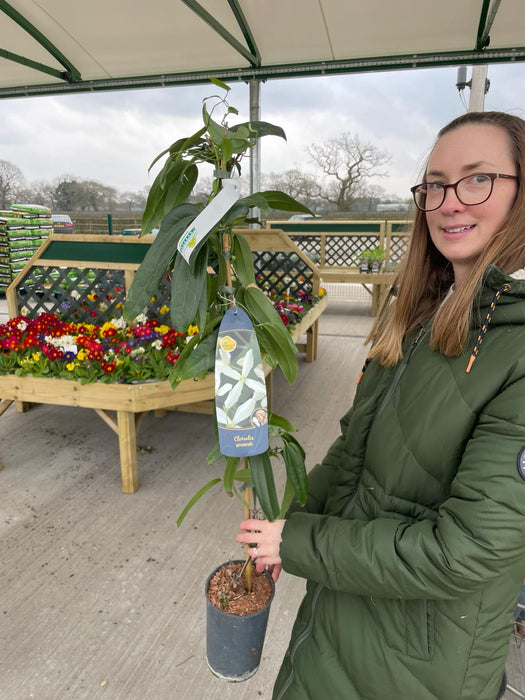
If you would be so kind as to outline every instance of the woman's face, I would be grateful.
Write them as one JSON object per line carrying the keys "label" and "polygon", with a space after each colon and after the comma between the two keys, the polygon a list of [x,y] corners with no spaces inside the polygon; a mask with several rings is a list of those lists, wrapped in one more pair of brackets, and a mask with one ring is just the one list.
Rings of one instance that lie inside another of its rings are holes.
{"label": "woman's face", "polygon": [[[427,223],[432,241],[436,247],[452,264],[456,285],[467,278],[476,261],[490,240],[503,223],[511,209],[517,192],[517,181],[496,177],[490,198],[481,204],[465,205],[460,202],[452,188],[447,189],[444,202],[438,209],[426,213]],[[467,124],[443,135],[438,141],[430,157],[425,178],[427,182],[454,183],[463,177],[476,173],[493,173],[517,175],[509,136],[503,128],[486,124]]]}

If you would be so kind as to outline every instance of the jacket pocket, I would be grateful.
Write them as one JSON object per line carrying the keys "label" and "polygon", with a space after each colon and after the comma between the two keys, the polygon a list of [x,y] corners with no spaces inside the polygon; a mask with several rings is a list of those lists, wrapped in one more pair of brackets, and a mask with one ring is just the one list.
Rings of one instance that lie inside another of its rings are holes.
{"label": "jacket pocket", "polygon": [[378,631],[383,637],[388,647],[401,655],[423,660],[430,660],[433,654],[434,640],[434,609],[432,601],[422,600],[375,599],[366,599],[368,609],[375,621]]}
{"label": "jacket pocket", "polygon": [[425,600],[409,600],[404,602],[405,608],[405,624],[406,652],[408,656],[423,660],[428,660],[432,657],[434,642],[434,615],[433,602]]}

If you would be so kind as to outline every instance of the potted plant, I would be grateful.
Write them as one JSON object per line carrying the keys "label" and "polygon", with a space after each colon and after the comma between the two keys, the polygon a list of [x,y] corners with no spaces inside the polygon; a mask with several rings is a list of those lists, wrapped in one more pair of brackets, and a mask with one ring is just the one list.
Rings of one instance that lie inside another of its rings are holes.
{"label": "potted plant", "polygon": [[[298,368],[294,345],[284,324],[270,299],[256,284],[252,253],[246,239],[234,228],[256,222],[249,212],[255,207],[264,213],[271,208],[292,212],[311,213],[309,209],[281,191],[258,192],[239,199],[220,215],[207,234],[199,241],[190,238],[199,214],[212,210],[231,177],[240,174],[242,161],[260,137],[270,135],[286,138],[282,128],[263,122],[248,122],[232,125],[227,121],[239,112],[227,102],[229,87],[220,81],[211,79],[226,95],[205,98],[202,111],[203,125],[194,135],[176,141],[153,161],[152,165],[165,155],[166,159],[150,190],[142,222],[142,231],[146,232],[160,225],[157,235],[135,276],[124,309],[124,318],[130,321],[142,312],[166,275],[171,277],[170,319],[175,330],[184,330],[192,323],[198,330],[182,349],[169,377],[174,388],[184,379],[201,377],[214,370],[219,325],[229,307],[234,303],[246,311],[253,325],[264,361],[272,368],[279,365],[290,385],[295,379]],[[262,454],[246,457],[226,457],[223,476],[212,479],[195,494],[178,518],[179,526],[191,507],[215,484],[222,482],[226,493],[237,495],[243,504],[245,517],[256,517],[260,513],[272,520],[284,515],[294,495],[304,504],[307,497],[307,484],[303,450],[293,435],[294,428],[285,418],[268,413],[270,445]],[[208,616],[208,625],[218,625],[218,630],[208,632],[208,663],[213,672],[232,681],[243,680],[253,674],[258,666],[263,642],[249,639],[247,629],[253,624],[259,637],[265,624],[264,614],[250,613],[234,615],[229,610],[229,585],[237,599],[245,590],[247,598],[253,598],[254,581],[259,578],[248,558],[245,562],[229,562],[219,567],[221,580],[217,584],[216,571],[207,580],[208,609],[214,609]],[[198,204],[188,201],[197,180],[200,166],[210,166],[214,169],[212,189],[206,203]],[[286,484],[280,497],[275,484],[272,459],[281,461],[286,471]],[[261,573],[264,586],[268,588],[266,607],[273,596],[273,581]],[[194,246],[188,261],[178,248],[189,239]],[[207,457],[211,464],[222,457],[218,444]],[[214,114],[222,109],[223,115],[219,122]]]}
{"label": "potted plant", "polygon": [[370,265],[370,269],[372,273],[379,273],[386,257],[386,250],[379,246],[371,250],[369,254]]}
{"label": "potted plant", "polygon": [[370,252],[372,251],[366,250],[362,250],[358,255],[356,260],[359,270],[359,272],[364,273],[368,273],[370,268]]}

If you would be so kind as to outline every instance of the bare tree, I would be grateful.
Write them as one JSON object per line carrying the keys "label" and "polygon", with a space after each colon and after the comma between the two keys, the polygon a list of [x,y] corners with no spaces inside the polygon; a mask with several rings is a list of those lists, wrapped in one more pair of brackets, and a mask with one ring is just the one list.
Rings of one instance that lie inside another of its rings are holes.
{"label": "bare tree", "polygon": [[283,172],[272,172],[263,178],[265,189],[283,191],[292,197],[300,201],[310,208],[315,208],[320,196],[321,190],[318,179],[313,174],[300,171],[297,167]]}
{"label": "bare tree", "polygon": [[307,151],[310,157],[330,179],[328,184],[319,195],[322,199],[334,205],[337,211],[348,211],[353,199],[360,194],[366,181],[372,177],[378,178],[387,176],[389,172],[381,169],[391,160],[391,155],[385,151],[381,151],[375,146],[369,142],[362,142],[359,137],[348,132],[344,132],[341,136],[332,138],[321,144],[313,144],[307,147]]}
{"label": "bare tree", "polygon": [[19,192],[25,184],[25,179],[21,170],[15,165],[8,161],[0,160],[0,209],[7,210],[15,201]]}
{"label": "bare tree", "polygon": [[30,182],[26,187],[20,188],[17,193],[17,198],[20,202],[36,204],[53,208],[55,186],[47,181],[42,180]]}

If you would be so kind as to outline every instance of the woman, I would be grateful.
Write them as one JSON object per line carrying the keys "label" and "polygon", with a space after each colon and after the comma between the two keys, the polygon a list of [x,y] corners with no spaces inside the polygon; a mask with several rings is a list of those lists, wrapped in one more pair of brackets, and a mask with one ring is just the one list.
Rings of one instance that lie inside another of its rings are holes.
{"label": "woman", "polygon": [[293,506],[284,521],[244,521],[236,541],[257,544],[251,551],[259,570],[270,566],[275,580],[283,569],[307,580],[307,591],[294,626],[291,641],[274,689],[274,700],[494,700],[500,693],[514,611],[525,572],[525,283],[511,276],[525,264],[525,122],[516,116],[492,112],[464,114],[441,131],[427,163],[423,183],[412,188],[417,210],[410,247],[396,282],[397,298],[383,308],[369,336],[373,344],[351,409],[341,422],[342,432],[324,459],[309,475],[309,498],[305,507]]}

